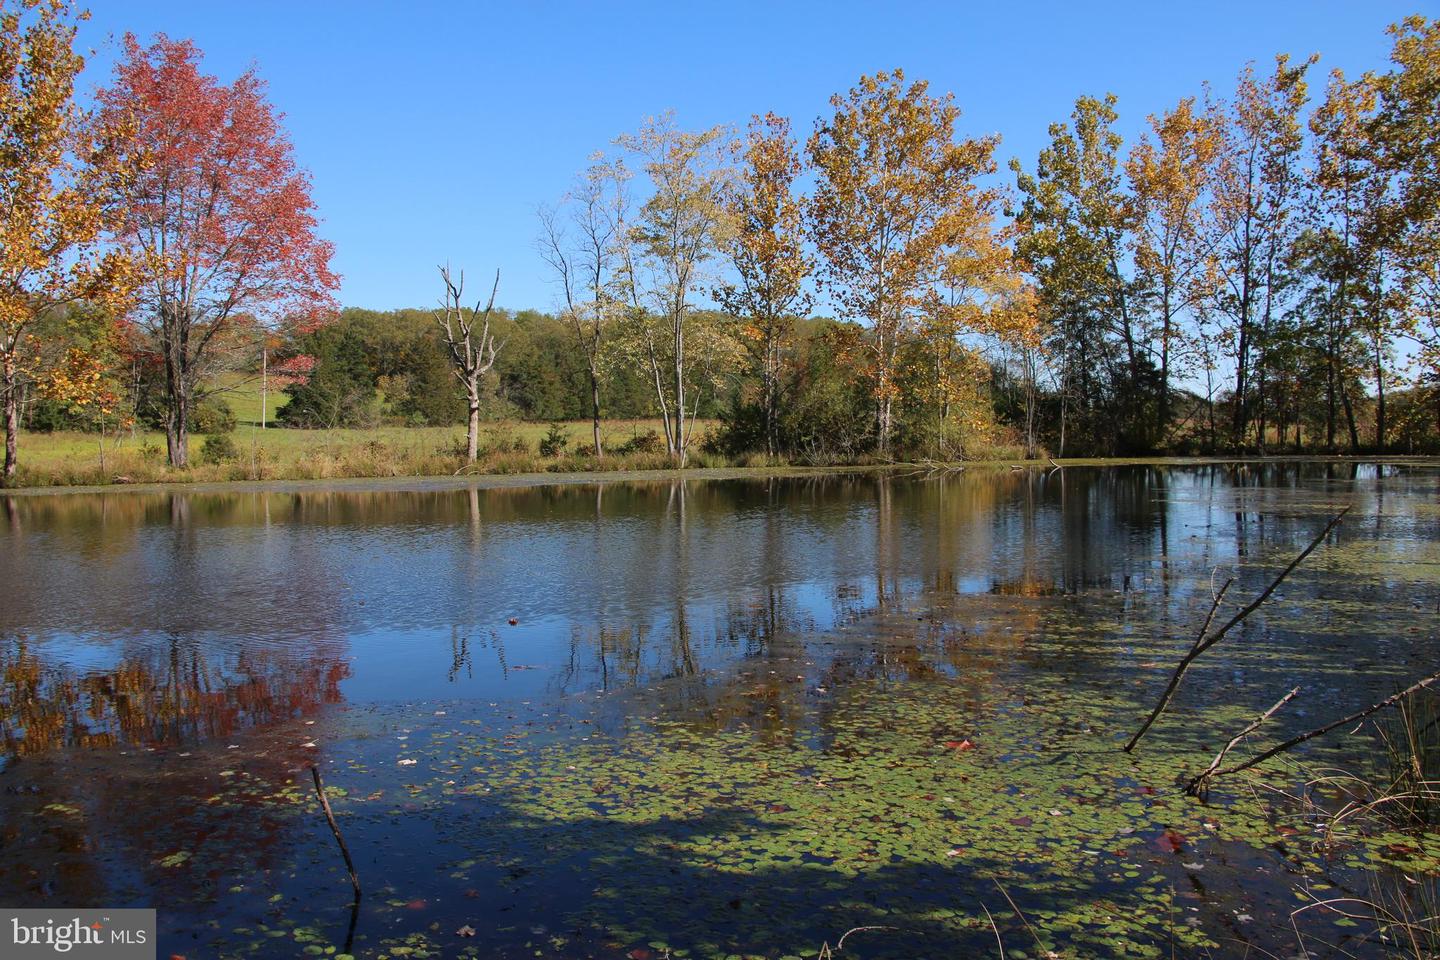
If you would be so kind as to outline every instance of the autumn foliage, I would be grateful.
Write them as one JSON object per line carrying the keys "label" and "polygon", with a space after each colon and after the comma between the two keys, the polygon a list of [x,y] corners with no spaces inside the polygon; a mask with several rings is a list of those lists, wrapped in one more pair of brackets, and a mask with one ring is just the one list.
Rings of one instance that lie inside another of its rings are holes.
{"label": "autumn foliage", "polygon": [[866,321],[871,331],[869,372],[876,404],[877,446],[881,455],[888,454],[897,392],[896,363],[902,342],[927,309],[932,291],[948,257],[987,232],[998,194],[978,181],[995,169],[993,154],[999,138],[956,139],[955,126],[960,113],[952,95],[932,97],[924,80],[907,83],[902,70],[863,77],[848,94],[832,97],[833,116],[818,122],[807,148],[818,182],[811,203],[811,236],[821,256],[823,285],[846,316]]}
{"label": "autumn foliage", "polygon": [[1319,76],[1317,56],[1243,64],[1232,86],[1200,88],[1155,112],[1127,142],[1119,98],[1096,90],[1077,97],[1036,157],[998,166],[999,135],[967,130],[957,98],[897,69],[869,73],[835,96],[807,132],[771,111],[754,113],[747,128],[686,129],[673,111],[657,114],[588,158],[572,189],[541,217],[540,255],[558,285],[557,315],[485,310],[483,362],[465,344],[475,309],[450,302],[451,322],[414,327],[414,311],[336,313],[337,278],[309,180],[255,69],[226,82],[205,72],[201,52],[191,41],[125,36],[119,61],[88,112],[76,103],[78,12],[64,0],[0,0],[0,396],[4,398],[7,479],[15,473],[19,427],[164,425],[170,465],[185,468],[193,413],[243,375],[291,393],[289,424],[466,423],[469,460],[485,417],[590,417],[589,457],[603,458],[602,415],[659,418],[654,445],[683,467],[694,452],[762,461],[956,460],[1008,448],[1028,455],[1440,447],[1440,24],[1416,15],[1391,27],[1391,64],[1368,74]]}
{"label": "autumn foliage", "polygon": [[94,136],[89,116],[73,102],[74,86],[85,60],[74,48],[78,16],[63,0],[7,0],[0,8],[0,194],[4,201],[0,206],[0,392],[3,396],[6,442],[3,476],[8,480],[16,471],[21,392],[27,382],[43,382],[47,374],[41,348],[31,335],[37,321],[45,314],[86,300],[115,303],[123,301],[129,287],[125,258],[101,244],[103,232],[110,223],[110,211],[95,182],[102,176],[121,184],[130,176],[109,143]]}
{"label": "autumn foliage", "polygon": [[213,349],[242,312],[301,329],[323,322],[333,311],[338,278],[330,268],[332,245],[318,236],[318,218],[308,175],[296,163],[293,149],[253,70],[226,85],[201,71],[201,52],[189,41],[173,41],[161,35],[147,48],[129,35],[112,83],[99,93],[101,128],[121,146],[130,175],[109,181],[120,218],[115,237],[138,265],[140,314],[151,328],[163,356],[169,413],[166,426],[171,464],[187,464],[187,414],[204,382]]}

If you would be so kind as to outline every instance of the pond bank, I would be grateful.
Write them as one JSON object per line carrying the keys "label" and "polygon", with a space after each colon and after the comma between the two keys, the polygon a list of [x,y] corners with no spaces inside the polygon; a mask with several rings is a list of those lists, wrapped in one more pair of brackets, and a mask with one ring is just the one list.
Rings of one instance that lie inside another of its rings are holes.
{"label": "pond bank", "polygon": [[106,493],[261,493],[434,491],[656,481],[778,479],[850,475],[904,475],[953,473],[968,470],[1049,470],[1060,468],[1150,466],[1177,467],[1217,465],[1314,464],[1360,465],[1369,464],[1440,466],[1440,457],[1412,455],[1376,456],[1336,456],[1304,455],[1264,457],[1239,455],[1230,457],[1189,457],[1077,458],[1034,460],[981,460],[950,463],[906,463],[821,466],[711,467],[601,470],[570,472],[493,473],[449,476],[422,475],[339,478],[200,481],[12,487],[0,487],[0,496],[41,496]]}

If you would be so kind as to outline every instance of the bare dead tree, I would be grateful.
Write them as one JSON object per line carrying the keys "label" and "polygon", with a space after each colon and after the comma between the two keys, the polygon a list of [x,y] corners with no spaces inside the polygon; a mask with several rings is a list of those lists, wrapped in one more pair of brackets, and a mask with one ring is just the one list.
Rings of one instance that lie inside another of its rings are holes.
{"label": "bare dead tree", "polygon": [[[498,269],[489,298],[482,311],[478,301],[473,309],[467,311],[463,306],[464,278],[463,270],[456,278],[447,266],[438,268],[446,289],[440,310],[432,311],[442,332],[442,339],[449,353],[452,371],[464,388],[468,406],[467,441],[467,463],[474,463],[478,455],[478,431],[482,378],[493,366],[504,341],[497,344],[490,330],[490,321],[500,276]],[[477,321],[481,324],[478,336],[474,333]]]}

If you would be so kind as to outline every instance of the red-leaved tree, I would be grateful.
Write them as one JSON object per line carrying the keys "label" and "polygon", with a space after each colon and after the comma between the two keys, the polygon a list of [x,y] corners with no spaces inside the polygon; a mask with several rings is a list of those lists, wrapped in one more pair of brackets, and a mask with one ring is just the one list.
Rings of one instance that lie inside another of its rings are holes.
{"label": "red-leaved tree", "polygon": [[111,86],[98,93],[102,126],[123,135],[131,175],[115,185],[122,216],[117,238],[130,251],[141,272],[140,317],[154,337],[165,367],[166,426],[169,463],[182,468],[188,461],[187,419],[237,321],[248,313],[270,324],[317,325],[333,314],[338,277],[329,269],[333,246],[316,235],[318,223],[308,173],[296,165],[291,144],[253,69],[226,86],[201,71],[201,53],[192,42],[168,40],[162,33],[146,48],[129,34]]}

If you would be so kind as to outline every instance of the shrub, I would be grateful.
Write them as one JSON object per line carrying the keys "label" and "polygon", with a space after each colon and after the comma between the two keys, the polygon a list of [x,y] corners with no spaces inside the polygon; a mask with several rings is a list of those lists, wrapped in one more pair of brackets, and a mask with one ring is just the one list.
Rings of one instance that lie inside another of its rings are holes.
{"label": "shrub", "polygon": [[531,448],[524,438],[515,433],[509,425],[498,425],[480,432],[478,439],[478,456],[529,453]]}
{"label": "shrub", "polygon": [[616,449],[615,453],[622,455],[628,455],[641,453],[648,454],[662,453],[665,449],[664,442],[653,429],[643,434],[637,434]]}
{"label": "shrub", "polygon": [[551,423],[548,432],[539,442],[539,452],[542,457],[551,458],[560,456],[566,451],[570,440],[570,434],[557,423]]}
{"label": "shrub", "polygon": [[229,433],[236,428],[237,418],[226,401],[218,397],[206,397],[192,407],[189,416],[189,429],[195,432],[208,435]]}
{"label": "shrub", "polygon": [[701,441],[701,449],[707,452],[737,456],[766,448],[763,407],[755,403],[748,403],[737,399],[730,407],[721,411],[719,429],[707,432]]}
{"label": "shrub", "polygon": [[235,461],[240,457],[239,451],[230,435],[226,433],[215,433],[206,437],[200,455],[201,463],[216,465]]}

